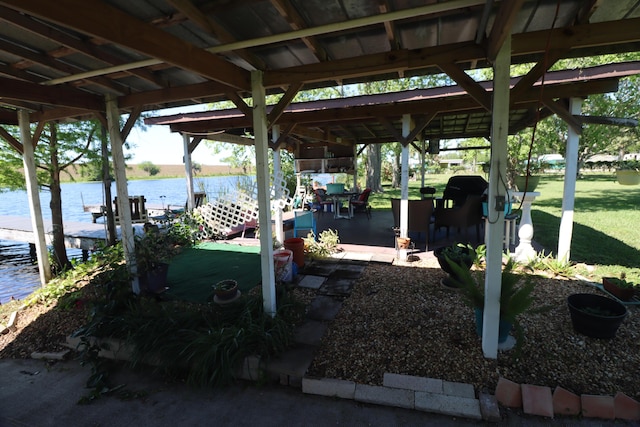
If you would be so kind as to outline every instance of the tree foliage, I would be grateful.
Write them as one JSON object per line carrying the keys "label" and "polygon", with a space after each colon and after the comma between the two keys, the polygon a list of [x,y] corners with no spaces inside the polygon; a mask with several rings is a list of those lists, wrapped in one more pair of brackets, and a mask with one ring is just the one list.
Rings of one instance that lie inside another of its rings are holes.
{"label": "tree foliage", "polygon": [[139,164],[139,168],[150,175],[150,176],[154,176],[158,174],[160,172],[160,168],[154,164],[150,161],[144,161]]}

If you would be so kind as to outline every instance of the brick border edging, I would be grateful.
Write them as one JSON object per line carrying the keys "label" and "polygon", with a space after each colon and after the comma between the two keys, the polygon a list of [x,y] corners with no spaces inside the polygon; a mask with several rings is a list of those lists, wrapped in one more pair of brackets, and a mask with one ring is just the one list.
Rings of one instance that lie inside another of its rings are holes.
{"label": "brick border edging", "polygon": [[552,394],[550,387],[537,386],[528,384],[518,384],[500,376],[496,389],[495,395],[498,402],[506,407],[515,408],[522,408],[525,413],[553,418],[556,415],[581,416],[590,418],[609,419],[609,420],[618,419],[629,421],[640,421],[640,403],[622,392],[617,392],[615,396],[583,394],[579,396],[557,385]]}

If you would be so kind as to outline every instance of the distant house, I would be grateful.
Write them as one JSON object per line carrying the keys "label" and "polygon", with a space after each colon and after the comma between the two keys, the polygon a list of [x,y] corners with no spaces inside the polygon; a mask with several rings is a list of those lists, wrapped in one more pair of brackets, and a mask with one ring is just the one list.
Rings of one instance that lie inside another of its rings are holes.
{"label": "distant house", "polygon": [[442,168],[450,168],[463,165],[463,159],[441,159],[440,158],[439,163]]}

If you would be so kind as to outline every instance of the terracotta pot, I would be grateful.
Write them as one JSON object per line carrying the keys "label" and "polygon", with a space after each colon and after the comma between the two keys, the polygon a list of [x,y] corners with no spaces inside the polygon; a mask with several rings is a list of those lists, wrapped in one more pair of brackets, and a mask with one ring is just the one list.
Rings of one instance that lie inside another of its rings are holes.
{"label": "terracotta pot", "polygon": [[409,248],[410,244],[410,238],[398,237],[397,238],[397,244],[399,249],[405,249]]}
{"label": "terracotta pot", "polygon": [[622,288],[617,285],[611,278],[603,277],[602,280],[603,286],[606,291],[613,295],[620,300],[625,301],[629,301],[633,298],[635,291],[633,288]]}
{"label": "terracotta pot", "polygon": [[227,279],[217,283],[214,287],[214,292],[217,298],[222,301],[231,299],[235,297],[238,291],[238,285],[236,281],[231,279]]}

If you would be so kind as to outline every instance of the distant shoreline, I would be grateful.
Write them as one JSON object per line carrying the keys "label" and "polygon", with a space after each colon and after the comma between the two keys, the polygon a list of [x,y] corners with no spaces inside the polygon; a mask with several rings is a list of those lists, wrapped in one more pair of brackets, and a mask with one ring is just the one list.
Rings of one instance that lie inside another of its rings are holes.
{"label": "distant shoreline", "polygon": [[[136,180],[143,179],[147,180],[152,179],[161,179],[180,178],[185,177],[185,169],[183,164],[175,165],[162,165],[160,164],[154,165],[160,169],[159,173],[153,176],[141,169],[139,164],[127,164],[127,179]],[[233,167],[229,165],[201,165],[201,170],[194,175],[194,178],[212,176],[239,175],[245,175],[254,173],[254,168],[249,169],[245,172],[241,167]],[[62,182],[91,182],[77,172],[71,169],[71,178],[67,175],[63,174],[63,178]]]}

